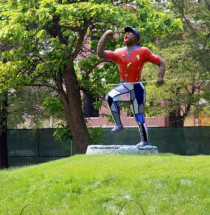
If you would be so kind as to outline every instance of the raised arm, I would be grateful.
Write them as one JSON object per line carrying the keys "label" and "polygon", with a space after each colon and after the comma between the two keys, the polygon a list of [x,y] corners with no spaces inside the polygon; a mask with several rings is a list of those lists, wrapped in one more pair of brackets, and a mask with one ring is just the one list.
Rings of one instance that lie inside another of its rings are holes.
{"label": "raised arm", "polygon": [[158,77],[157,83],[159,84],[163,84],[164,82],[165,68],[165,64],[163,60],[162,59],[158,65],[159,66]]}
{"label": "raised arm", "polygon": [[105,57],[105,51],[104,53],[105,46],[107,42],[108,38],[109,37],[113,36],[113,31],[111,30],[109,30],[105,32],[99,41],[97,48],[97,54],[100,58],[104,59]]}

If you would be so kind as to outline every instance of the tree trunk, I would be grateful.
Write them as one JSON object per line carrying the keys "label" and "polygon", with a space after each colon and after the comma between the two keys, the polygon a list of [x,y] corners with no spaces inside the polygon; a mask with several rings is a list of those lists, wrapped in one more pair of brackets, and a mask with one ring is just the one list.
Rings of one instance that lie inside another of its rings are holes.
{"label": "tree trunk", "polygon": [[7,92],[3,94],[3,98],[2,103],[0,106],[0,147],[1,169],[9,168],[8,167],[8,156],[7,139],[7,106],[8,108],[7,99]]}
{"label": "tree trunk", "polygon": [[80,90],[77,84],[77,81],[75,71],[73,67],[68,68],[70,67],[67,66],[64,72],[64,78],[67,92],[67,96],[62,96],[62,100],[63,100],[68,124],[70,127],[72,134],[74,140],[77,148],[77,152],[80,154],[86,153],[87,147],[87,146],[91,144],[91,140],[88,131],[83,114],[82,109],[82,103],[81,99]]}
{"label": "tree trunk", "polygon": [[180,110],[174,110],[174,111],[169,113],[169,126],[172,127],[183,127],[184,125],[184,117],[181,115]]}

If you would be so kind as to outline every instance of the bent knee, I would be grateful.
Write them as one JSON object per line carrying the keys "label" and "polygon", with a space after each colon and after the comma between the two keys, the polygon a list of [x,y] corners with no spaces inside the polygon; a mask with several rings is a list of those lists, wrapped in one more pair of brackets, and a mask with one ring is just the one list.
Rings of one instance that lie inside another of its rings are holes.
{"label": "bent knee", "polygon": [[109,94],[106,94],[105,99],[108,103],[109,96],[110,98]]}
{"label": "bent knee", "polygon": [[113,102],[113,99],[108,93],[105,98],[106,102],[109,104],[110,108]]}

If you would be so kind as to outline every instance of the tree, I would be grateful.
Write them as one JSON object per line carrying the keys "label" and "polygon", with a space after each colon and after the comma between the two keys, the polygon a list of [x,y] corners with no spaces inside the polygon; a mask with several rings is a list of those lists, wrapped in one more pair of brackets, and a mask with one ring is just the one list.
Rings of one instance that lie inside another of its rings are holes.
{"label": "tree", "polygon": [[[32,128],[34,129],[38,128],[42,128],[44,126],[44,122],[50,118],[51,116],[54,118],[64,119],[64,114],[59,114],[55,113],[52,109],[55,109],[55,105],[54,104],[56,99],[53,95],[49,88],[41,87],[24,87],[10,92],[8,96],[8,127],[15,128],[17,128],[17,126],[20,126],[25,123],[26,119],[30,120],[27,125],[24,125],[28,128]],[[63,111],[61,103],[59,107],[57,103],[56,106],[56,108],[62,109],[60,110]],[[48,105],[48,111],[45,106],[46,102]],[[51,113],[48,113],[50,109]],[[49,101],[50,99],[50,103],[49,105]]]}
{"label": "tree", "polygon": [[[186,118],[192,111],[198,111],[198,106],[200,99],[205,97],[208,101],[209,96],[209,92],[207,91],[209,83],[207,80],[209,77],[209,65],[208,60],[210,57],[209,52],[210,42],[209,25],[210,15],[208,7],[206,7],[205,2],[201,1],[196,3],[192,0],[176,1],[171,0],[165,7],[169,8],[172,13],[173,11],[177,18],[181,18],[183,25],[183,31],[171,34],[169,34],[166,38],[157,40],[156,41],[157,50],[163,58],[167,65],[166,77],[168,80],[164,86],[160,88],[153,85],[148,86],[148,99],[154,104],[156,104],[156,112],[163,112],[160,110],[165,110],[169,117],[170,126],[183,126]],[[147,75],[153,77],[153,69],[148,66]],[[164,99],[165,103],[162,102]]]}
{"label": "tree", "polygon": [[7,138],[7,114],[8,116],[7,109],[8,105],[7,100],[8,102],[7,92],[4,92],[0,94],[0,154],[1,162],[0,160],[1,165],[1,169],[8,168],[8,155]]}
{"label": "tree", "polygon": [[[4,0],[0,5],[0,43],[11,43],[12,49],[2,52],[2,59],[7,59],[7,63],[0,62],[0,77],[1,89],[16,88],[19,86],[44,86],[53,89],[61,97],[63,104],[67,123],[70,127],[75,142],[77,147],[78,153],[85,153],[88,144],[92,143],[86,126],[82,110],[81,90],[87,92],[93,93],[97,89],[103,88],[98,82],[101,75],[108,67],[112,72],[115,67],[106,65],[101,69],[97,67],[101,62],[95,55],[95,51],[96,41],[93,40],[89,45],[91,47],[84,46],[88,39],[88,35],[95,36],[99,36],[107,29],[117,30],[127,25],[132,25],[142,29],[142,42],[149,44],[150,38],[154,35],[164,35],[164,33],[177,30],[180,26],[180,20],[174,20],[172,16],[168,16],[162,13],[156,13],[149,1],[122,1],[119,3],[111,1],[95,0],[83,1],[51,0],[24,0],[20,1],[14,0]],[[89,47],[92,54],[86,61],[82,63],[82,71],[79,75],[77,68],[77,60],[79,55],[84,56]],[[120,32],[117,37],[110,42],[109,47],[116,47],[117,41],[122,38]]]}
{"label": "tree", "polygon": [[[8,91],[7,89],[5,90],[0,90],[0,160],[1,158],[0,163],[2,169],[7,168],[9,167],[8,162],[8,155],[7,136],[7,128],[8,106]],[[8,46],[3,43],[0,46],[0,53],[5,50]],[[2,59],[2,63],[6,63],[6,59]]]}
{"label": "tree", "polygon": [[40,128],[43,120],[49,118],[49,114],[45,112],[42,104],[46,97],[46,93],[50,94],[49,90],[44,88],[40,89],[28,87],[23,88],[16,91],[5,91],[0,94],[0,148],[1,168],[8,168],[8,158],[7,135],[7,131],[8,127],[16,128],[18,124],[24,123],[26,116],[30,116],[31,121],[29,127],[34,128]]}

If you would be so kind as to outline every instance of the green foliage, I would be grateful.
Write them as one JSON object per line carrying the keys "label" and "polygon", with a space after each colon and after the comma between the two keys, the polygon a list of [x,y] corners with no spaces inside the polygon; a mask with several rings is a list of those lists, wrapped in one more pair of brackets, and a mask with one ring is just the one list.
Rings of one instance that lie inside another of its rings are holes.
{"label": "green foliage", "polygon": [[64,113],[64,109],[63,104],[60,97],[56,96],[57,97],[47,96],[44,100],[42,104],[44,108],[49,115],[60,115]]}
{"label": "green foliage", "polygon": [[[191,113],[194,111],[197,113],[202,110],[204,106],[199,106],[200,99],[205,98],[208,104],[209,100],[207,95],[209,82],[205,80],[209,79],[209,72],[210,68],[208,63],[210,56],[208,51],[210,42],[208,34],[209,24],[209,12],[203,2],[196,3],[190,0],[180,1],[175,1],[171,0],[168,5],[162,6],[162,10],[168,8],[174,13],[176,17],[182,17],[183,23],[183,31],[178,32],[173,34],[169,33],[166,38],[160,39],[155,43],[157,48],[156,53],[163,58],[166,64],[166,83],[161,87],[151,84],[146,85],[147,93],[147,101],[153,105],[154,109],[146,108],[149,112],[148,115],[154,115],[159,112],[159,113],[163,112],[168,115],[174,111],[179,112],[177,119],[172,120],[183,120]],[[147,80],[152,79],[156,79],[157,75],[156,69],[151,65],[147,65],[145,70],[143,71],[143,75]],[[161,112],[161,106],[164,107]],[[197,109],[193,109],[193,105]]]}
{"label": "green foliage", "polygon": [[92,128],[88,130],[90,135],[91,141],[92,139],[92,144],[95,144],[100,143],[100,142],[104,136],[105,134],[102,128],[100,127],[94,127],[96,128]]}
{"label": "green foliage", "polygon": [[102,101],[97,101],[93,103],[93,105],[94,109],[98,110],[98,108],[99,110],[102,105]]}
{"label": "green foliage", "polygon": [[44,108],[42,104],[44,100],[45,100],[47,95],[51,94],[51,92],[46,88],[29,87],[25,87],[17,90],[13,90],[9,91],[8,96],[8,127],[16,128],[18,124],[19,125],[24,124],[26,120],[26,118],[30,118],[30,122],[27,126],[27,128],[41,128],[43,125],[44,120],[48,118],[48,114],[44,111]]}
{"label": "green foliage", "polygon": [[55,132],[53,133],[53,137],[54,136],[56,140],[64,141],[71,140],[72,138],[72,136],[71,131],[69,126],[64,124],[62,121],[61,123],[59,123],[57,124],[57,128]]}
{"label": "green foliage", "polygon": [[[72,138],[72,136],[71,131],[69,126],[64,124],[63,122],[57,124],[57,128],[53,135],[54,136],[56,140],[63,141],[71,140]],[[88,129],[89,133],[92,143],[92,144],[96,144],[100,142],[104,136],[105,133],[101,127],[98,127],[94,128]]]}
{"label": "green foliage", "polygon": [[[78,38],[77,29],[81,28],[84,24],[84,20],[95,24],[94,37],[101,36],[104,30],[109,29],[114,30],[115,26],[121,29],[126,25],[132,25],[140,29],[142,34],[142,44],[149,45],[150,39],[157,35],[163,36],[167,32],[176,30],[181,27],[181,22],[177,19],[175,21],[171,15],[161,14],[155,11],[149,1],[133,1],[132,5],[137,7],[136,14],[128,11],[119,4],[114,6],[111,2],[103,1],[94,1],[71,3],[65,1],[61,4],[56,1],[48,1],[44,0],[34,1],[15,1],[7,0],[0,4],[1,8],[0,23],[0,44],[3,46],[9,42],[11,47],[2,52],[2,60],[7,58],[7,62],[0,61],[0,70],[1,74],[0,83],[8,83],[1,86],[5,88],[28,84],[36,80],[44,84],[47,80],[52,79],[52,75],[57,74],[58,70],[62,71],[67,63],[69,57],[73,52],[77,43],[75,42]],[[95,56],[91,56],[81,64],[82,70],[87,71],[99,62]],[[95,68],[95,73],[93,69],[89,74],[98,85],[100,78],[96,76],[99,73],[103,74],[103,69]],[[114,49],[120,42],[122,45],[121,34],[120,37],[115,39],[110,43],[108,48]],[[91,48],[96,51],[97,41],[91,41]],[[94,88],[95,86],[91,85],[92,81],[85,84],[84,76],[81,79],[82,84],[90,86]],[[91,29],[88,33],[92,34]],[[109,73],[112,72],[111,67]]]}

